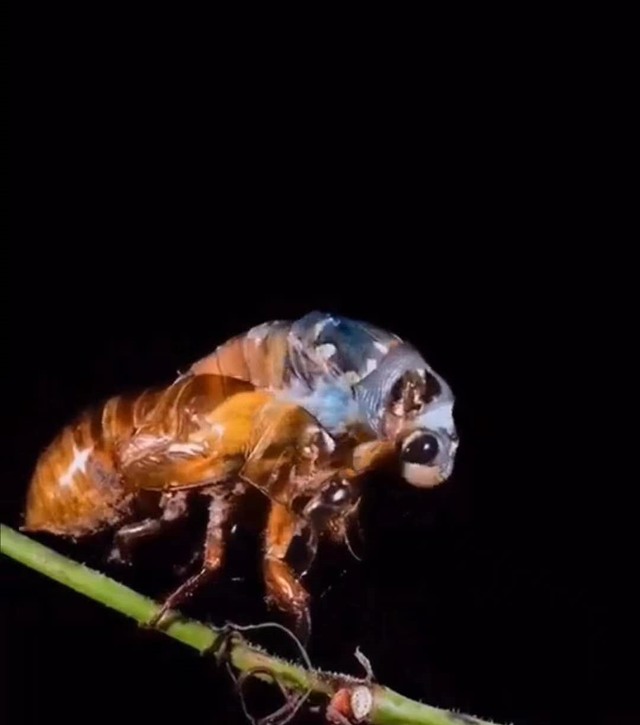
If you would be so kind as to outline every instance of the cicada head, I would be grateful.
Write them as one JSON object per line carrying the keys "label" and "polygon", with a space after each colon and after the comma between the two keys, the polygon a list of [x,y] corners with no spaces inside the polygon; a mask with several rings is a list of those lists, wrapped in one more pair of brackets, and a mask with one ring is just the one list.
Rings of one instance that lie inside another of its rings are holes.
{"label": "cicada head", "polygon": [[404,343],[392,348],[376,368],[356,386],[355,392],[362,415],[378,437],[399,442],[402,476],[411,484],[420,487],[432,487],[446,480],[452,472],[458,443],[458,439],[453,414],[454,398],[451,388],[443,378],[431,368],[417,350],[408,344]]}

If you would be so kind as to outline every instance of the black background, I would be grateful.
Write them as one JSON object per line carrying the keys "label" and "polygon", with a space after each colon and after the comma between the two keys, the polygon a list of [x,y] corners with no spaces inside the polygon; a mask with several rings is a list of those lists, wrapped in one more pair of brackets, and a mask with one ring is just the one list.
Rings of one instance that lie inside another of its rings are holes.
{"label": "black background", "polygon": [[[13,33],[9,133],[12,228],[3,278],[5,464],[1,479],[2,521],[18,527],[28,476],[39,452],[61,426],[83,407],[114,393],[162,383],[233,334],[271,318],[293,319],[315,308],[367,320],[412,340],[455,389],[461,446],[454,477],[437,491],[416,491],[391,474],[372,477],[363,513],[363,562],[326,548],[308,582],[314,596],[310,657],[319,667],[358,674],[355,647],[366,652],[380,681],[410,697],[506,723],[632,723],[640,714],[635,696],[636,534],[631,491],[635,482],[621,464],[634,421],[626,380],[637,278],[620,248],[631,239],[623,216],[632,202],[628,44],[622,36],[573,33],[546,39],[509,31],[494,41],[456,33],[414,35],[346,34],[335,42],[298,32],[282,42],[244,31],[197,34],[142,31],[112,34],[91,24],[63,40],[43,27]],[[228,677],[190,651],[2,558],[2,700],[12,722],[218,722],[244,722]],[[263,621],[270,616],[262,600],[256,532],[240,527],[223,579],[190,605],[188,612],[215,623]],[[171,547],[158,544],[134,570],[109,572],[145,593],[160,596],[175,583]],[[101,568],[100,547],[73,547],[42,537],[48,544]],[[292,657],[288,642],[272,636],[261,639],[274,651]]]}

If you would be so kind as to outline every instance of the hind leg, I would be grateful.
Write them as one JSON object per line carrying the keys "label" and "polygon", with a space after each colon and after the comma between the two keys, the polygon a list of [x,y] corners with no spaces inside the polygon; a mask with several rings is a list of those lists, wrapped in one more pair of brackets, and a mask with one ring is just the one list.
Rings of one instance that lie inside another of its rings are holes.
{"label": "hind leg", "polygon": [[129,564],[135,546],[143,540],[151,538],[160,534],[185,515],[187,511],[186,491],[168,494],[164,494],[160,502],[162,514],[159,518],[148,518],[121,526],[115,534],[113,546],[108,557],[109,561],[121,564]]}

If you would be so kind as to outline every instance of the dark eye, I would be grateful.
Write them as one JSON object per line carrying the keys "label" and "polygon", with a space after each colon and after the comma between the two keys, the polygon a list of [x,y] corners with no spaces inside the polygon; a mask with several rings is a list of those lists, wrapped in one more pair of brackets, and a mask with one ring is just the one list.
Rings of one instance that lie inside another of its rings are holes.
{"label": "dark eye", "polygon": [[436,437],[430,434],[423,434],[415,438],[403,449],[402,456],[403,462],[427,465],[431,464],[438,454],[439,446]]}

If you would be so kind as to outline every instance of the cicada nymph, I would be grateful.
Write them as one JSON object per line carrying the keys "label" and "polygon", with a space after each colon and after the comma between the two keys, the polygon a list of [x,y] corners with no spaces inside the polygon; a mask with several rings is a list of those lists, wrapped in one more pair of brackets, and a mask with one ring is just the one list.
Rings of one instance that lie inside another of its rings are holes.
{"label": "cicada nymph", "polygon": [[[263,571],[268,601],[293,617],[298,633],[309,633],[309,595],[286,557],[296,535],[305,534],[312,559],[319,535],[326,532],[337,541],[347,541],[347,521],[356,514],[361,495],[360,482],[366,472],[399,455],[403,477],[416,486],[433,486],[450,476],[457,442],[452,415],[453,396],[447,384],[412,347],[391,334],[359,322],[314,313],[294,323],[268,322],[223,345],[162,391],[148,391],[136,397],[118,396],[83,414],[60,432],[38,461],[28,491],[24,530],[78,538],[106,529],[115,530],[112,558],[126,559],[135,541],[158,534],[187,512],[187,499],[194,491],[210,500],[201,568],[165,599],[163,611],[178,606],[223,566],[226,541],[239,499],[253,487],[265,495],[270,507],[264,537]],[[161,493],[161,512],[158,518],[133,519],[138,497],[149,491]]]}

